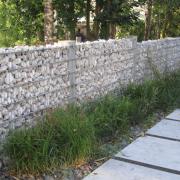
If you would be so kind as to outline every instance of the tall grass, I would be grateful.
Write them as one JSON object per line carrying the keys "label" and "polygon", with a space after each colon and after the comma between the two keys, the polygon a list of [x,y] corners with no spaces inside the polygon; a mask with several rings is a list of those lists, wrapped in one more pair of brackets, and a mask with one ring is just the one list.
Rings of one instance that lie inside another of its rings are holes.
{"label": "tall grass", "polygon": [[155,80],[149,81],[147,81],[141,85],[130,85],[127,89],[124,94],[125,96],[130,98],[132,102],[133,101],[137,102],[140,106],[140,107],[145,114],[146,115],[154,110],[159,109],[165,111],[166,111],[170,108],[175,106],[179,107],[180,105],[180,71],[173,73],[165,75],[167,76],[162,76]]}
{"label": "tall grass", "polygon": [[22,172],[32,172],[37,173],[64,164],[78,163],[78,161],[84,161],[90,156],[93,149],[94,143],[94,130],[92,125],[87,118],[79,108],[73,106],[69,106],[66,110],[61,109],[55,110],[52,114],[47,116],[45,122],[39,124],[34,128],[19,130],[11,133],[7,140],[7,142],[4,147],[6,154],[11,158],[12,162],[11,164],[13,169],[17,172],[21,173]]}
{"label": "tall grass", "polygon": [[87,116],[93,125],[95,130],[96,137],[101,139],[101,140],[109,137],[111,138],[114,136],[126,133],[128,131],[130,119],[130,115],[133,110],[134,110],[134,106],[129,99],[125,97],[121,98],[118,97],[118,96],[108,95],[107,96],[95,102],[90,103],[87,110],[85,108],[85,112]]}
{"label": "tall grass", "polygon": [[79,107],[75,106],[69,106],[65,109],[60,108],[49,114],[47,116],[44,122],[39,123],[36,127],[24,130],[17,130],[10,134],[4,146],[4,151],[11,159],[12,168],[17,172],[35,173],[42,172],[49,169],[66,164],[76,164],[85,161],[93,155],[95,149],[98,150],[98,145],[103,143],[105,141],[126,134],[130,128],[130,126],[142,123],[146,120],[150,119],[149,117],[155,112],[160,110],[167,111],[175,107],[180,107],[180,71],[157,79],[158,80],[148,81],[140,85],[129,85],[125,91],[123,96],[114,95],[110,94],[93,102],[90,102]]}

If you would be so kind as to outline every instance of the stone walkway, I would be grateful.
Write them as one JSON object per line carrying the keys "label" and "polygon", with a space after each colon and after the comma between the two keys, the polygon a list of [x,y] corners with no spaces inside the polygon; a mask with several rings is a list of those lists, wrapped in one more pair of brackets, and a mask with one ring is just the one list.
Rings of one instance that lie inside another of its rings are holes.
{"label": "stone walkway", "polygon": [[176,109],[173,113],[169,114],[166,118],[162,120],[148,131],[144,137],[141,137],[136,140],[97,169],[83,180],[180,180],[180,109]]}

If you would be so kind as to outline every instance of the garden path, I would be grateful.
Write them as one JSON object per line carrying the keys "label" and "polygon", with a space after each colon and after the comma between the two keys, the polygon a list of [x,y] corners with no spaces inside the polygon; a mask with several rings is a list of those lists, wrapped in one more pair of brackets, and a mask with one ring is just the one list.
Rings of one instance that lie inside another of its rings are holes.
{"label": "garden path", "polygon": [[144,137],[141,137],[136,140],[114,156],[114,157],[106,162],[88,176],[83,179],[86,180],[180,180],[180,109],[176,109],[175,111],[170,114],[164,119],[162,120],[153,127],[147,131]]}

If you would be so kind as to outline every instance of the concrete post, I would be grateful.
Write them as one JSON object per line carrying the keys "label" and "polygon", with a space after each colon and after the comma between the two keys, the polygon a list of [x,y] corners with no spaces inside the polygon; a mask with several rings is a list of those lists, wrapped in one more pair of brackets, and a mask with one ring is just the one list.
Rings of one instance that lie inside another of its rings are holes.
{"label": "concrete post", "polygon": [[71,45],[68,49],[68,73],[70,84],[70,95],[69,102],[71,103],[75,103],[76,101],[76,80],[75,76],[76,66],[76,48],[75,44],[76,43],[72,44]]}

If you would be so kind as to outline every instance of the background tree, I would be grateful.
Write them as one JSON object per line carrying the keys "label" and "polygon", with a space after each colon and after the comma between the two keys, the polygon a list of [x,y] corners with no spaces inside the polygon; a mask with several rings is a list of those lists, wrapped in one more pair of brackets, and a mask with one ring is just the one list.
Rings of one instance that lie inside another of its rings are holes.
{"label": "background tree", "polygon": [[53,42],[54,25],[54,18],[53,7],[52,0],[44,0],[44,39],[46,43],[49,43]]}
{"label": "background tree", "polygon": [[148,40],[150,38],[151,28],[152,13],[153,0],[147,0],[147,4],[146,2],[147,8],[145,12],[145,27],[144,40]]}
{"label": "background tree", "polygon": [[96,0],[95,3],[94,12],[95,16],[93,26],[93,30],[94,38],[97,39],[98,39],[99,35],[100,25],[100,21],[97,20],[98,15],[99,15],[102,8],[103,7],[101,2],[103,1],[99,0]]}
{"label": "background tree", "polygon": [[155,1],[154,2],[153,13],[152,17],[153,19],[152,26],[153,24],[152,35],[152,39],[156,38],[160,38],[162,37],[164,38],[168,36],[179,36],[180,34],[180,1],[178,0],[174,0],[168,1],[170,0],[164,0],[162,4],[162,2],[161,0],[157,0]]}
{"label": "background tree", "polygon": [[91,4],[91,0],[87,0],[86,5],[86,27],[87,35],[87,39],[89,39],[90,35],[90,18]]}
{"label": "background tree", "polygon": [[[15,45],[15,43],[18,39],[22,39],[21,35],[22,33],[21,31],[16,24],[16,16],[13,16],[15,10],[13,6],[7,6],[7,3],[4,1],[0,1],[0,46],[8,46]],[[13,27],[12,25],[13,22]]]}
{"label": "background tree", "polygon": [[37,0],[39,1],[34,0],[28,1],[30,0],[0,0],[0,2],[5,4],[6,6],[6,12],[3,12],[2,16],[6,16],[6,24],[8,24],[8,31],[12,31],[10,29],[13,31],[17,30],[17,33],[13,33],[8,35],[9,37],[18,36],[13,38],[17,40],[17,41],[24,42],[26,43],[24,44],[30,44],[35,41],[42,40],[43,40],[43,4],[42,0]]}
{"label": "background tree", "polygon": [[79,19],[84,16],[85,16],[86,3],[84,3],[84,0],[64,0],[58,1],[60,0],[54,0],[54,8],[56,9],[57,13],[57,20],[56,18],[57,24],[57,29],[65,28],[66,30],[70,32],[70,37],[71,39],[75,39],[75,34],[76,26],[78,19]]}
{"label": "background tree", "polygon": [[[93,0],[18,0],[0,0],[0,46],[12,46],[22,44],[37,44],[42,43],[47,40],[47,43],[53,40],[53,36],[59,39],[75,39],[75,31],[77,27],[77,23],[80,18],[85,17],[87,21],[86,20],[87,33],[88,39],[93,40],[100,38],[108,39],[116,36],[121,37],[128,35],[138,35],[138,40],[163,38],[169,36],[175,37],[176,36],[180,36],[180,25],[179,21],[180,17],[180,1],[178,0],[136,0],[95,0],[95,4]],[[142,10],[146,3],[148,6],[148,12],[145,21],[142,17],[141,20],[136,10],[137,6],[142,6]],[[91,27],[90,16],[94,12],[94,18],[93,27]],[[64,36],[69,33],[69,37]]]}
{"label": "background tree", "polygon": [[115,30],[117,25],[131,24],[138,19],[138,15],[133,9],[133,7],[137,5],[136,2],[132,2],[124,0],[103,0],[105,1],[101,1],[101,10],[99,14],[97,15],[96,20],[100,22],[101,31],[100,36],[102,38],[108,39],[109,38],[114,38],[116,33]]}

